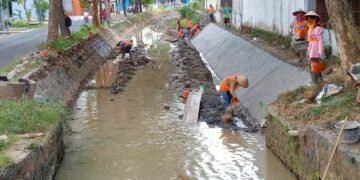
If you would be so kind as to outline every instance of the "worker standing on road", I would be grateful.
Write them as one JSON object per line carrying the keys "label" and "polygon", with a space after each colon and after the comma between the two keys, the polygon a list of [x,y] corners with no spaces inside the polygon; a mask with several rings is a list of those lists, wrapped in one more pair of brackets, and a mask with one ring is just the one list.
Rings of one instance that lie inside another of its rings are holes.
{"label": "worker standing on road", "polygon": [[231,9],[228,5],[228,3],[225,3],[225,7],[223,9],[224,20],[225,28],[230,28],[230,17]]}
{"label": "worker standing on road", "polygon": [[230,103],[239,102],[239,100],[236,95],[236,93],[235,91],[240,87],[244,88],[248,88],[249,85],[247,77],[243,75],[239,75],[237,76],[229,76],[222,80],[220,84],[220,92],[222,97],[224,101],[225,108],[226,108],[232,104]]}
{"label": "worker standing on road", "polygon": [[304,15],[306,14],[305,10],[304,12],[301,8],[296,11],[292,13],[295,18],[292,25],[292,34],[295,41],[304,41],[306,40],[307,30],[308,32],[308,28]]}
{"label": "worker standing on road", "polygon": [[214,9],[212,5],[213,4],[210,4],[209,13],[210,21],[214,23],[215,23],[214,13]]}
{"label": "worker standing on road", "polygon": [[189,36],[191,31],[192,25],[192,20],[189,18],[187,18],[186,25],[188,36]]}
{"label": "worker standing on road", "polygon": [[307,52],[307,57],[309,60],[309,62],[311,70],[311,77],[314,84],[318,83],[319,81],[323,81],[322,75],[321,73],[325,68],[325,64],[321,62],[320,63],[320,59],[325,59],[324,43],[323,38],[323,28],[320,24],[320,16],[316,13],[313,11],[309,11],[305,16],[308,26],[309,30],[308,31],[308,38],[309,44]]}

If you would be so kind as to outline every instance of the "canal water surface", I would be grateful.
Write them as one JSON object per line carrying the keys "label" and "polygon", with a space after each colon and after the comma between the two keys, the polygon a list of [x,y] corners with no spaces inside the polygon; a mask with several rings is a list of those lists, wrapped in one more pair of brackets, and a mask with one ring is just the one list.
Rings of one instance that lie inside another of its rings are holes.
{"label": "canal water surface", "polygon": [[[89,90],[82,92],[76,103],[72,120],[68,123],[71,132],[67,133],[66,142],[67,147],[65,158],[55,180],[108,180],[131,179],[159,180],[174,179],[254,179],[287,180],[295,179],[292,175],[266,147],[263,135],[255,133],[234,132],[228,129],[222,129],[202,123],[195,125],[187,125],[179,118],[184,106],[178,97],[179,92],[169,85],[169,75],[174,72],[174,67],[167,52],[162,52],[165,46],[171,47],[162,40],[162,34],[154,31],[147,27],[133,38],[146,43],[152,52],[158,48],[159,52],[150,54],[157,64],[139,68],[123,92],[117,95],[113,95],[106,89]],[[99,87],[111,85],[117,70],[116,62],[110,61],[102,67],[92,82]]]}

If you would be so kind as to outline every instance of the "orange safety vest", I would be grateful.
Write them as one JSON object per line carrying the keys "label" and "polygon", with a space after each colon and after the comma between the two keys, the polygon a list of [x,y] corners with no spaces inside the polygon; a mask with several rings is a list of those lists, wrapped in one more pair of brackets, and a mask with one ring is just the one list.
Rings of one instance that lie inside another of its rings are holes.
{"label": "orange safety vest", "polygon": [[210,7],[209,12],[211,14],[213,14],[213,7]]}
{"label": "orange safety vest", "polygon": [[183,37],[183,33],[184,34],[182,29],[178,32],[178,36],[179,38]]}
{"label": "orange safety vest", "polygon": [[192,21],[191,20],[187,20],[186,23],[187,28],[191,28],[192,26]]}
{"label": "orange safety vest", "polygon": [[196,32],[199,30],[199,25],[197,24],[193,27],[193,31]]}
{"label": "orange safety vest", "polygon": [[[221,81],[220,86],[220,91],[221,91],[225,92],[230,91],[230,87],[227,82],[227,80],[230,80],[237,81],[237,80],[236,76],[229,76],[227,77],[223,80]],[[237,84],[235,89],[238,89],[239,86]]]}
{"label": "orange safety vest", "polygon": [[306,22],[307,21],[297,22],[295,19],[294,24],[294,32],[297,33],[297,34],[300,39],[305,39],[306,37],[306,33],[308,29]]}

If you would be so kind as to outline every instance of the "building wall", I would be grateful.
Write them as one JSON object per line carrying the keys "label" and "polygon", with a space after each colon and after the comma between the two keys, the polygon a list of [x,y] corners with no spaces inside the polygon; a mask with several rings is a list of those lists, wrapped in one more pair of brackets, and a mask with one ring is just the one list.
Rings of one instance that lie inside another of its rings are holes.
{"label": "building wall", "polygon": [[[21,17],[24,19],[26,19],[26,14],[25,12],[22,4],[18,4],[17,2],[12,2],[12,10],[13,16],[16,20],[17,18],[18,20],[19,16],[14,15],[19,13],[18,12],[17,10],[20,10],[21,12]],[[30,10],[31,10],[31,19],[37,19],[37,13],[32,0],[27,0],[26,5],[27,9]],[[46,17],[48,17],[48,13],[46,13]],[[47,1],[48,3],[48,0]]]}
{"label": "building wall", "polygon": [[[285,36],[289,35],[289,27],[293,20],[292,12],[300,8],[306,11],[315,10],[316,8],[316,0],[233,0],[232,21],[232,25],[240,29],[242,25],[253,27],[281,34]],[[333,55],[338,55],[336,41],[333,30],[324,30],[324,37],[325,45],[331,45],[332,49]]]}
{"label": "building wall", "polygon": [[80,0],[72,0],[72,8],[71,15],[74,16],[79,16],[83,15],[83,8],[80,7]]}

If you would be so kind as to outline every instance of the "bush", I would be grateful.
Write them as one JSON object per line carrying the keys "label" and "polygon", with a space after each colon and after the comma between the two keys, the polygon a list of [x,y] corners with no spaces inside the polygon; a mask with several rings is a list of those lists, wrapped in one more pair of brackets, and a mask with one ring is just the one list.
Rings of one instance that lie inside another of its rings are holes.
{"label": "bush", "polygon": [[28,23],[25,21],[18,20],[14,20],[12,23],[12,27],[17,28],[19,28],[28,27]]}
{"label": "bush", "polygon": [[93,32],[96,30],[92,27],[87,25],[82,25],[79,31],[75,32],[74,32],[68,37],[59,37],[56,39],[52,41],[51,41],[49,45],[51,49],[60,50],[66,49],[66,48],[70,47],[76,43],[81,41],[84,38],[88,36],[89,32]]}

